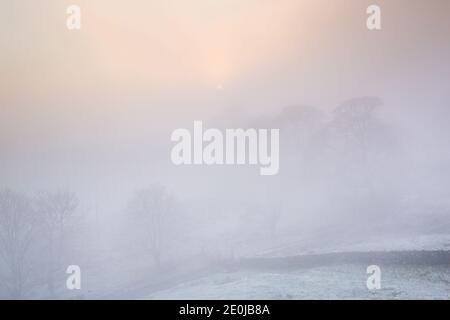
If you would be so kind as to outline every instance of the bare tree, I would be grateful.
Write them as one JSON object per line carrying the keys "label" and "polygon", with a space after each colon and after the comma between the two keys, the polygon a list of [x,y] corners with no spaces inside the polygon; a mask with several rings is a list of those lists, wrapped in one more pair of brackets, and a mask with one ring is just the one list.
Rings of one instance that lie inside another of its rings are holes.
{"label": "bare tree", "polygon": [[396,173],[392,154],[395,137],[390,127],[376,111],[382,105],[382,101],[375,97],[361,97],[346,101],[334,109],[333,118],[322,130],[320,143],[316,153],[320,170],[319,174],[333,190],[333,194],[336,198],[337,204],[333,206],[335,211],[338,206],[342,206],[340,210],[348,215],[348,220],[355,224],[354,217],[364,215],[365,219],[360,219],[361,223],[367,224],[370,218],[379,224],[384,221],[381,217],[387,217],[394,207],[396,201],[395,197],[396,191],[394,186],[390,185],[391,175]]}
{"label": "bare tree", "polygon": [[375,109],[382,104],[381,99],[374,97],[361,97],[344,102],[334,110],[334,123],[336,127],[345,138],[357,144],[361,153],[361,157],[364,164],[367,164],[368,160],[368,152],[370,140],[370,134],[375,133],[379,125],[374,118],[373,115]]}
{"label": "bare tree", "polygon": [[30,200],[24,195],[6,189],[0,192],[0,255],[6,268],[1,281],[6,287],[11,297],[18,299],[23,298],[26,292],[26,288],[30,267],[28,258],[33,239],[36,223]]}
{"label": "bare tree", "polygon": [[36,208],[42,218],[46,232],[47,246],[48,246],[47,255],[47,285],[51,295],[55,295],[55,276],[58,272],[63,270],[62,265],[62,258],[64,250],[65,236],[68,225],[73,219],[74,214],[78,205],[78,201],[77,196],[73,193],[65,191],[59,191],[52,193],[41,193],[36,198]]}
{"label": "bare tree", "polygon": [[356,183],[363,185],[368,190],[372,190],[372,183],[370,175],[377,160],[376,157],[381,148],[380,141],[383,136],[387,134],[387,130],[381,121],[378,120],[374,113],[377,108],[382,104],[381,100],[375,97],[362,97],[349,100],[335,108],[333,120],[325,128],[326,137],[329,155],[330,158],[335,160],[336,170],[341,176],[345,175]]}
{"label": "bare tree", "polygon": [[164,187],[158,184],[156,184],[145,189],[138,191],[131,200],[129,204],[129,211],[137,217],[138,229],[143,232],[144,241],[144,245],[151,253],[158,269],[161,265],[161,257],[167,234],[168,222],[169,214],[173,211],[174,205],[174,199],[172,195],[166,191]]}

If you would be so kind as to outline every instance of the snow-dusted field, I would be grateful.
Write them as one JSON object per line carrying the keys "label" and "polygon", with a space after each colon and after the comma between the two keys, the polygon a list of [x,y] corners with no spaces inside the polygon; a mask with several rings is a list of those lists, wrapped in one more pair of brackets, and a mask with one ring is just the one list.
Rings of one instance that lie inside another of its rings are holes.
{"label": "snow-dusted field", "polygon": [[366,265],[355,264],[321,267],[284,272],[259,272],[241,271],[226,273],[219,273],[203,278],[178,285],[170,289],[159,291],[144,298],[149,299],[450,299],[450,266],[429,266],[419,267],[397,266],[380,266],[382,271],[382,286],[380,290],[371,291],[367,289],[366,282],[367,278]]}
{"label": "snow-dusted field", "polygon": [[296,256],[312,254],[323,254],[345,252],[363,252],[386,251],[421,251],[450,250],[450,234],[404,235],[394,235],[372,236],[364,235],[359,237],[354,237],[350,234],[347,238],[343,235],[340,237],[329,237],[322,235],[318,238],[307,238],[295,237],[289,238],[285,237],[279,239],[279,242],[275,241],[268,243],[264,243],[264,247],[258,250],[256,254],[243,251],[242,256],[249,257],[253,257],[257,256],[270,258]]}
{"label": "snow-dusted field", "polygon": [[[447,234],[416,236],[417,237],[377,238],[359,242],[353,241],[330,242],[326,245],[315,246],[311,243],[294,239],[261,251],[257,254],[249,257],[246,268],[241,266],[230,272],[219,272],[196,280],[188,281],[165,290],[158,291],[144,298],[149,299],[450,299],[450,268],[448,250],[450,246],[450,238]],[[367,277],[367,266],[378,261],[381,269],[381,290],[369,290],[366,285]]]}

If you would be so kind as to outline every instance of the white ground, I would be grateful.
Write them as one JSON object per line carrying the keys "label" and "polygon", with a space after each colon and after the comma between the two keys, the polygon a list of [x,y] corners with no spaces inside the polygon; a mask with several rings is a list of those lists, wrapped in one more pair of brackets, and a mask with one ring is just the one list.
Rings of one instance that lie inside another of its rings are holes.
{"label": "white ground", "polygon": [[366,284],[367,277],[365,265],[341,265],[340,266],[306,269],[283,273],[269,272],[260,272],[254,273],[244,272],[220,273],[197,280],[184,283],[167,290],[160,291],[146,297],[148,299],[450,299],[450,267],[416,267],[390,266],[382,267],[382,286],[380,290],[371,291],[367,289]]}
{"label": "white ground", "polygon": [[[284,238],[280,240],[278,244],[267,245],[265,249],[260,249],[256,255],[260,257],[281,257],[294,256],[308,254],[317,254],[343,252],[359,252],[382,251],[419,251],[424,250],[428,251],[439,250],[450,250],[450,234],[431,234],[429,235],[399,236],[399,235],[392,236],[366,237],[363,239],[357,239],[350,237],[347,239],[343,238],[339,239],[328,239],[324,236],[320,239],[310,239],[296,238],[288,239]],[[250,254],[244,251],[241,256],[255,256],[255,254]]]}

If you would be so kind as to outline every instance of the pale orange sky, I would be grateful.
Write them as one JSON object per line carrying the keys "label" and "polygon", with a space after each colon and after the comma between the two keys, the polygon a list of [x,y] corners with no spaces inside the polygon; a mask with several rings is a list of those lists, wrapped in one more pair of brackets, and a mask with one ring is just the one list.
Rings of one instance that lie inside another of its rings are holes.
{"label": "pale orange sky", "polygon": [[219,84],[225,86],[239,80],[257,70],[282,64],[295,58],[307,61],[310,57],[315,36],[332,17],[330,11],[320,7],[320,1],[285,0],[281,1],[232,0],[222,1],[199,0],[191,1],[137,1],[125,5],[120,1],[77,1],[82,10],[82,31],[70,33],[65,27],[65,7],[68,1],[44,1],[36,2],[19,0],[16,4],[9,4],[14,15],[22,16],[4,28],[7,64],[6,71],[1,79],[2,85],[8,87],[12,93],[24,97],[24,85],[30,98],[65,95],[75,91],[96,92],[112,86],[119,86],[124,93],[129,89],[135,92],[158,92],[193,86],[215,87]]}
{"label": "pale orange sky", "polygon": [[[41,1],[19,0],[2,5],[1,22],[2,49],[1,98],[10,100],[23,99],[48,101],[62,98],[111,93],[121,96],[152,95],[164,93],[171,95],[178,90],[199,90],[218,87],[233,88],[253,79],[274,78],[272,73],[294,70],[303,81],[325,72],[331,78],[342,75],[335,65],[352,63],[350,72],[358,70],[358,59],[364,69],[371,69],[369,63],[377,67],[385,65],[385,61],[372,61],[363,53],[375,49],[380,50],[378,56],[381,60],[387,56],[397,59],[400,55],[398,50],[411,50],[408,37],[414,36],[421,40],[421,34],[430,36],[430,23],[435,22],[438,29],[439,18],[446,19],[443,9],[449,7],[446,1],[433,1],[428,7],[424,1],[379,1],[384,7],[384,32],[368,34],[365,29],[365,9],[372,1],[338,0],[334,1],[320,0],[197,0],[133,1],[129,2],[105,0],[88,1],[84,0],[75,1],[82,9],[82,31],[70,33],[65,27],[65,7],[74,1],[45,0]],[[398,46],[395,52],[391,46]]]}
{"label": "pale orange sky", "polygon": [[[130,140],[141,133],[136,127],[171,125],[178,116],[206,118],[224,108],[235,108],[243,113],[266,108],[279,108],[293,103],[332,104],[359,95],[385,95],[409,92],[411,87],[429,85],[439,80],[439,73],[449,71],[442,63],[449,55],[449,24],[448,15],[450,4],[447,0],[377,1],[382,7],[383,31],[370,33],[365,27],[366,7],[374,1],[358,0],[206,0],[122,1],[100,0],[93,1],[18,0],[2,3],[0,14],[1,54],[0,93],[0,120],[2,137],[17,146],[21,140],[29,143],[36,135],[55,139],[55,132],[74,139],[72,133],[82,131],[86,138],[79,138],[82,145],[100,127],[106,136],[128,136]],[[79,4],[82,11],[82,31],[68,31],[65,24],[67,4]]]}
{"label": "pale orange sky", "polygon": [[[308,104],[329,110],[345,100],[364,95],[378,96],[385,101],[384,111],[397,111],[407,124],[421,121],[431,104],[448,95],[450,73],[448,59],[450,55],[450,0],[142,0],[15,0],[2,2],[0,6],[0,182],[7,186],[35,189],[68,185],[91,195],[90,188],[122,192],[124,183],[135,186],[138,182],[167,178],[173,168],[168,162],[170,132],[176,128],[189,126],[193,120],[204,120],[207,126],[214,125],[214,120],[227,119],[230,126],[240,125],[226,118],[238,121],[278,112],[287,105]],[[382,8],[382,31],[372,33],[366,29],[366,7],[377,2]],[[66,6],[77,3],[82,9],[82,30],[69,32],[66,27]]]}

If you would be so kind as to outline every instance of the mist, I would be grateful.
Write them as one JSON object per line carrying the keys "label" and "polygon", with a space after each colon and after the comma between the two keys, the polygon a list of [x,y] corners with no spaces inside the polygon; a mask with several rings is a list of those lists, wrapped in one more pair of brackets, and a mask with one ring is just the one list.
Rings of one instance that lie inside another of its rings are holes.
{"label": "mist", "polygon": [[[77,1],[82,10],[82,30],[70,33],[65,27],[67,1],[33,3],[21,0],[3,4],[0,14],[0,226],[0,296],[6,298],[67,298],[126,299],[164,297],[168,290],[193,279],[212,279],[222,272],[256,272],[271,259],[341,252],[382,252],[442,250],[445,263],[450,245],[450,71],[450,26],[448,1],[377,1],[383,10],[383,29],[374,33],[365,28],[366,10],[372,1],[245,1],[194,1],[189,5],[182,1],[132,1],[128,6],[118,1]],[[260,176],[258,166],[173,165],[170,156],[174,143],[170,138],[173,130],[193,127],[195,121],[202,121],[205,128],[232,129],[280,129],[279,172],[273,176]],[[82,290],[66,290],[66,267],[78,264],[83,273]],[[174,290],[168,297],[186,297]]]}

